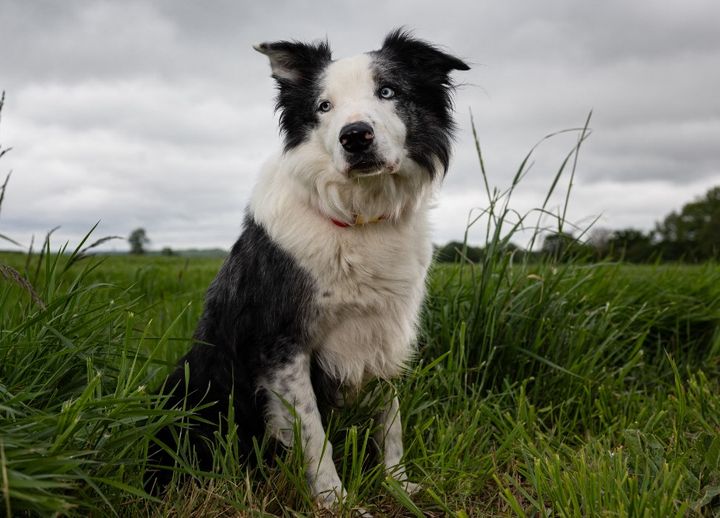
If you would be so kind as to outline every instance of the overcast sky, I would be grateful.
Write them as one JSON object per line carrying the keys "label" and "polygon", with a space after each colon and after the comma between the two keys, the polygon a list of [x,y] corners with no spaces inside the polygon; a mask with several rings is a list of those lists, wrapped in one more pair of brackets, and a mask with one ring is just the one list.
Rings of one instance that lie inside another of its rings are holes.
{"label": "overcast sky", "polygon": [[[252,43],[276,39],[329,40],[336,59],[378,48],[386,32],[401,24],[413,29],[417,36],[441,45],[471,64],[472,70],[454,76],[463,84],[455,96],[459,131],[452,164],[433,216],[437,244],[462,237],[469,209],[487,205],[469,124],[472,109],[491,183],[503,189],[530,148],[547,133],[580,126],[592,109],[592,135],[582,149],[567,216],[581,226],[599,216],[599,227],[650,229],[661,217],[720,183],[720,2],[713,0],[591,1],[561,0],[431,2],[209,1],[0,1],[0,87],[7,94],[0,132],[0,143],[15,148],[0,161],[0,174],[14,170],[0,215],[0,232],[25,244],[60,224],[55,240],[76,242],[97,220],[102,221],[95,235],[127,235],[135,227],[145,227],[154,247],[229,247],[239,233],[243,212],[260,164],[280,145],[273,105],[274,88],[266,58],[252,50]],[[522,213],[540,205],[561,161],[578,137],[567,133],[544,143],[510,206]],[[482,227],[472,230],[471,241],[482,242]],[[127,248],[117,241],[107,248]]]}

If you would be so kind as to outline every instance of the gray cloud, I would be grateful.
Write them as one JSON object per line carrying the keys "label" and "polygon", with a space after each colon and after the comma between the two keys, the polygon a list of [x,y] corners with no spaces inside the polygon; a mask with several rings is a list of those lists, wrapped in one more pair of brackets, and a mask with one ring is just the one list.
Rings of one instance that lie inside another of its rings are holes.
{"label": "gray cloud", "polygon": [[[279,146],[272,108],[273,87],[266,61],[251,49],[252,42],[284,38],[313,39],[328,37],[337,57],[378,47],[386,31],[400,24],[415,28],[419,36],[438,43],[474,64],[473,70],[456,77],[463,85],[456,98],[460,128],[454,161],[434,215],[437,242],[461,237],[469,209],[487,203],[470,132],[468,109],[472,108],[492,183],[506,186],[529,147],[548,132],[579,126],[593,109],[592,138],[584,145],[569,214],[576,222],[600,215],[603,226],[651,228],[655,220],[720,182],[720,62],[719,4],[707,0],[580,3],[567,0],[507,3],[394,1],[385,5],[311,1],[262,3],[224,0],[202,5],[188,0],[28,2],[3,0],[0,21],[0,88],[8,91],[0,141],[15,148],[0,163],[0,169],[15,169],[0,220],[1,232],[26,241],[61,223],[58,239],[76,240],[99,219],[99,233],[126,235],[133,227],[146,226],[155,246],[229,246],[238,231],[245,204],[261,162]],[[543,143],[535,155],[532,168],[515,196],[515,207],[522,213],[540,205],[551,178],[578,135],[564,134]],[[472,239],[481,240],[482,227],[471,230]]]}

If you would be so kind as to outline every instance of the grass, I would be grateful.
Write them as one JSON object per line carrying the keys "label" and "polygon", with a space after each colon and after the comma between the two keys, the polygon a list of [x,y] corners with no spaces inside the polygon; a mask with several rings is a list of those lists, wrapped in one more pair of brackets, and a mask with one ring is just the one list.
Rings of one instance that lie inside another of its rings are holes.
{"label": "grass", "polygon": [[[356,503],[379,514],[536,515],[586,516],[591,514],[666,516],[717,510],[716,494],[720,494],[720,398],[717,385],[720,342],[720,269],[715,266],[543,266],[515,268],[500,280],[488,308],[468,267],[438,267],[433,271],[419,361],[399,385],[404,413],[408,463],[414,479],[422,482],[426,491],[411,499],[384,479],[380,471],[365,461],[369,428],[357,408],[332,420],[339,467]],[[185,348],[201,306],[202,293],[219,262],[162,258],[81,262],[63,272],[66,257],[47,254],[35,285],[47,308],[41,309],[19,284],[0,284],[0,463],[5,513],[12,515],[26,509],[40,514],[207,515],[236,512],[281,514],[312,511],[298,458],[290,454],[275,466],[247,470],[235,462],[231,443],[217,455],[223,474],[203,478],[197,487],[183,488],[161,503],[142,494],[141,478],[147,444],[161,423],[183,416],[158,410],[151,391]],[[25,257],[4,255],[1,259],[21,270]]]}
{"label": "grass", "polygon": [[[481,265],[437,265],[431,272],[417,361],[397,386],[401,396],[407,464],[413,480],[423,483],[424,490],[410,498],[372,462],[371,423],[366,410],[357,407],[330,417],[329,432],[335,446],[336,464],[349,492],[348,504],[338,512],[347,516],[356,505],[386,516],[708,516],[720,513],[720,266],[638,265],[553,262],[517,264],[507,242],[536,215],[547,215],[547,198],[539,211],[515,217],[509,207],[513,190],[525,173],[525,160],[506,191],[488,190],[488,209],[479,215],[488,226],[487,253]],[[0,254],[0,381],[0,514],[15,515],[122,516],[294,516],[314,513],[298,452],[281,452],[273,465],[242,466],[233,445],[233,423],[218,442],[214,472],[198,473],[188,452],[180,452],[181,471],[191,474],[191,483],[174,482],[164,500],[152,498],[141,490],[147,447],[157,430],[169,422],[187,420],[189,412],[161,410],[153,391],[186,348],[201,310],[203,293],[220,264],[215,259],[84,257],[81,244],[74,253]],[[560,186],[565,168],[572,169],[586,126],[575,148],[561,164],[550,191]]]}

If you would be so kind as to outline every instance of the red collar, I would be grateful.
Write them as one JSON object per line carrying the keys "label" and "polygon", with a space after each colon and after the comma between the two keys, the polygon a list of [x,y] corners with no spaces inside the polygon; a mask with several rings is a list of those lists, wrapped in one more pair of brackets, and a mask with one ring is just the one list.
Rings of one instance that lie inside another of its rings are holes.
{"label": "red collar", "polygon": [[354,222],[350,223],[338,220],[334,218],[330,218],[330,221],[335,225],[342,228],[350,227],[355,226],[360,226],[371,223],[377,223],[384,220],[388,219],[388,216],[384,215],[369,219],[366,220],[362,215],[356,214],[353,216]]}
{"label": "red collar", "polygon": [[330,218],[331,222],[335,225],[343,228],[351,226],[349,223],[346,223],[333,218]]}

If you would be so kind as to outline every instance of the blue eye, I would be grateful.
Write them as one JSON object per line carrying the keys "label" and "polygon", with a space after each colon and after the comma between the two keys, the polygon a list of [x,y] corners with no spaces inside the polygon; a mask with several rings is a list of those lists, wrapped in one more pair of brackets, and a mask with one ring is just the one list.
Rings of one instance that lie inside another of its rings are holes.
{"label": "blue eye", "polygon": [[396,96],[395,92],[391,87],[385,86],[381,88],[380,87],[379,93],[378,91],[380,97],[384,99],[390,99]]}
{"label": "blue eye", "polygon": [[332,109],[332,105],[329,101],[325,100],[319,103],[318,107],[318,111],[323,112],[328,112]]}

